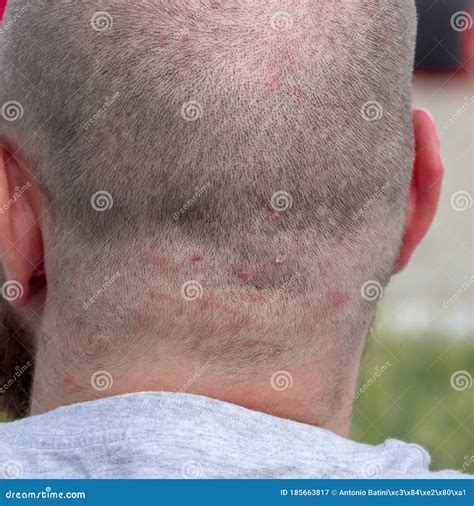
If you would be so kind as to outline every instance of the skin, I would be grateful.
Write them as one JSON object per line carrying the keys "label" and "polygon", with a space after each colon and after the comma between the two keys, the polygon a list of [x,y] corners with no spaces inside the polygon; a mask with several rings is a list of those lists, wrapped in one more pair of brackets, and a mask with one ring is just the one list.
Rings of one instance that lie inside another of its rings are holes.
{"label": "skin", "polygon": [[[279,391],[272,388],[267,379],[275,370],[257,370],[249,379],[236,384],[223,368],[209,366],[205,374],[195,377],[197,366],[192,356],[183,353],[179,366],[167,359],[168,350],[164,348],[151,361],[149,356],[136,357],[141,367],[134,367],[115,378],[111,389],[100,392],[90,389],[90,372],[74,370],[73,364],[64,364],[58,369],[54,350],[59,348],[61,340],[56,340],[49,351],[38,357],[34,380],[31,415],[53,409],[61,405],[129,392],[148,391],[182,391],[204,395],[282,417],[324,427],[345,436],[349,433],[353,396],[356,386],[358,368],[365,341],[365,334],[360,336],[356,349],[346,365],[348,371],[339,390],[336,409],[326,378],[330,378],[339,352],[335,344],[326,345],[323,362],[319,356],[320,350],[309,350],[286,366],[286,370],[293,372],[294,382],[290,389]],[[31,174],[33,169],[25,164],[16,150],[13,158],[11,151],[3,146],[0,150],[0,204],[4,211],[0,215],[0,252],[7,280],[19,282],[23,288],[23,295],[10,303],[21,324],[36,338],[53,325],[43,313],[48,287],[48,272],[44,272],[44,259],[53,248],[52,244],[42,244],[45,236],[44,209],[40,189]],[[429,229],[437,208],[443,175],[443,166],[440,156],[440,143],[435,124],[430,114],[422,110],[414,110],[413,120],[416,143],[416,153],[403,242],[394,274],[405,268],[416,248]],[[335,291],[326,305],[332,310],[343,312],[351,294]],[[216,305],[212,309],[223,318],[236,333],[240,326],[229,324],[229,313],[235,314],[235,310]],[[188,265],[200,266],[205,262],[199,251],[188,256]],[[11,205],[11,201],[17,187],[22,187],[28,183],[32,187]],[[234,274],[243,280],[250,270],[237,267]],[[151,294],[149,304],[161,300],[158,294]],[[159,264],[165,261],[159,255],[151,258]],[[277,81],[271,79],[266,86],[277,86]],[[245,340],[245,346],[252,347],[252,338]],[[180,301],[166,300],[166,304],[175,305]],[[65,336],[69,329],[61,329]],[[212,355],[209,363],[214,364]],[[113,370],[114,364],[107,364]]]}

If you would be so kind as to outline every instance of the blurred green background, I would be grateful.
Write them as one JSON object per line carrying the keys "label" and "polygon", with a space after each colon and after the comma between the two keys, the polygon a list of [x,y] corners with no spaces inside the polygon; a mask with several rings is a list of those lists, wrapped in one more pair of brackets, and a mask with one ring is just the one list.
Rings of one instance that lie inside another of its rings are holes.
{"label": "blurred green background", "polygon": [[474,474],[473,400],[472,375],[468,372],[474,370],[474,357],[471,339],[453,342],[441,337],[417,338],[410,339],[406,336],[372,334],[369,340],[360,373],[358,395],[355,404],[352,431],[352,438],[365,443],[380,444],[389,437],[419,444],[428,450],[432,457],[432,470],[448,469],[458,469],[470,474]]}

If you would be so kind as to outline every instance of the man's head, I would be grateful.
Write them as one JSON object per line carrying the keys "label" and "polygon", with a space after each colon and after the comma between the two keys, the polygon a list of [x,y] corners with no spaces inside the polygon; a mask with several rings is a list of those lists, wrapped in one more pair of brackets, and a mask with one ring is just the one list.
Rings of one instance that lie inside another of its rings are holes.
{"label": "man's head", "polygon": [[[75,384],[104,368],[126,378],[137,363],[146,371],[154,364],[212,364],[214,375],[231,377],[243,384],[255,373],[291,369],[309,376],[331,374],[331,382],[342,391],[354,382],[356,368],[375,307],[393,272],[404,264],[432,219],[434,174],[427,166],[434,151],[429,143],[419,157],[419,175],[412,178],[414,141],[411,108],[411,76],[416,32],[414,6],[405,0],[297,1],[144,1],[133,5],[123,0],[32,2],[12,0],[0,36],[0,91],[1,187],[0,234],[6,280],[15,313],[32,335],[39,376],[42,358],[55,365],[48,381]],[[414,129],[431,138],[434,130],[428,116],[418,112]],[[334,399],[334,409],[342,395],[321,386],[320,398]],[[423,216],[419,216],[420,183],[426,191]]]}

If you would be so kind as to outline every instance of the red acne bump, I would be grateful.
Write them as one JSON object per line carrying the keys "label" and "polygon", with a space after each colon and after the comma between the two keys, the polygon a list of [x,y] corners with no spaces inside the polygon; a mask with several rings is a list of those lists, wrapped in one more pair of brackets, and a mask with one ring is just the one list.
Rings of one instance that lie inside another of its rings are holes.
{"label": "red acne bump", "polygon": [[172,301],[173,299],[170,295],[154,291],[150,291],[149,294],[149,296],[150,300],[155,301]]}
{"label": "red acne bump", "polygon": [[280,85],[280,79],[278,76],[274,75],[269,75],[263,80],[263,84],[265,88],[269,91],[275,91]]}
{"label": "red acne bump", "polygon": [[190,261],[194,263],[202,261],[203,257],[201,255],[197,254],[193,254],[190,259]]}
{"label": "red acne bump", "polygon": [[282,219],[283,217],[283,213],[276,211],[272,211],[270,214],[270,220],[273,221],[278,221]]}
{"label": "red acne bump", "polygon": [[250,272],[247,268],[243,267],[239,267],[233,270],[233,274],[241,279],[241,280],[246,281],[251,277],[251,273]]}
{"label": "red acne bump", "polygon": [[344,292],[338,292],[336,293],[335,293],[333,298],[333,302],[336,307],[341,307],[345,305],[349,302],[350,298],[349,294]]}
{"label": "red acne bump", "polygon": [[241,237],[240,239],[239,237],[238,244],[240,246],[247,246],[249,245],[249,241],[245,237]]}
{"label": "red acne bump", "polygon": [[270,298],[266,295],[261,293],[257,293],[253,294],[248,294],[248,296],[247,297],[249,301],[257,303],[262,303],[269,299]]}
{"label": "red acne bump", "polygon": [[166,256],[155,253],[147,253],[143,256],[143,260],[147,263],[154,265],[158,267],[169,267],[170,263],[170,259]]}
{"label": "red acne bump", "polygon": [[159,40],[159,46],[160,48],[164,48],[168,46],[169,44],[169,43],[166,39],[162,38],[160,39]]}
{"label": "red acne bump", "polygon": [[306,98],[305,94],[300,86],[297,85],[292,88],[292,93],[298,104],[299,105],[301,105],[306,99]]}
{"label": "red acne bump", "polygon": [[79,386],[70,375],[66,375],[63,380],[63,384],[67,386],[77,387]]}

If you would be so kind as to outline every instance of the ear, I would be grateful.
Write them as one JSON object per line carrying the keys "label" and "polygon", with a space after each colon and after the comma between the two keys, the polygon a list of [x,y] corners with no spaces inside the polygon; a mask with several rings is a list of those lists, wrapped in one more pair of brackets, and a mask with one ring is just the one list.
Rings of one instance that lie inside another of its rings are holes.
{"label": "ear", "polygon": [[415,158],[414,169],[409,193],[408,210],[403,241],[399,257],[395,267],[395,272],[400,272],[408,263],[414,251],[429,230],[435,215],[439,201],[444,173],[444,169],[440,154],[440,142],[436,126],[432,116],[425,110],[414,110],[413,115],[415,142]]}
{"label": "ear", "polygon": [[43,249],[42,236],[39,217],[38,192],[35,182],[26,169],[15,156],[8,153],[6,149],[0,146],[0,253],[5,275],[7,280],[1,288],[1,295],[15,307],[22,307],[27,305],[30,299],[39,286],[38,279],[43,276]]}

